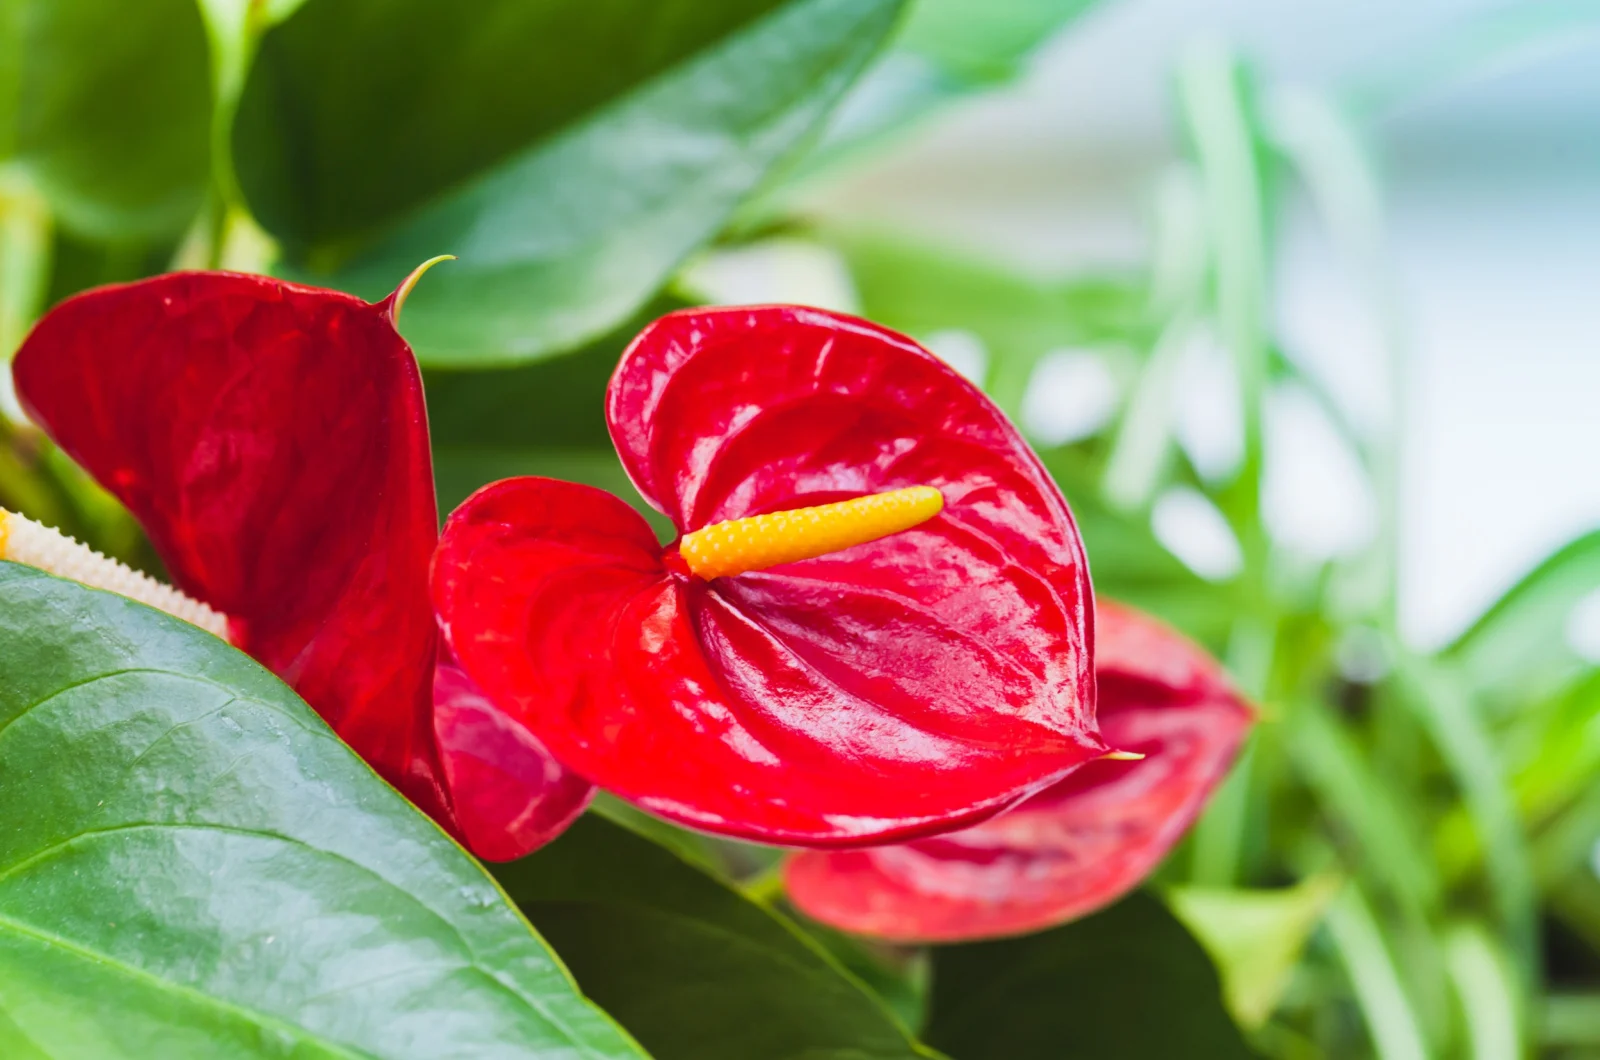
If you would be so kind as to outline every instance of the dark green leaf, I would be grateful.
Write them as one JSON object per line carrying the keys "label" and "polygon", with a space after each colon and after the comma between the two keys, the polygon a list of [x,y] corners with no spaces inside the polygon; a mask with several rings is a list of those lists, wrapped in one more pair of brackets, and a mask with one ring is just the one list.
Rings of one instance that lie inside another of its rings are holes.
{"label": "dark green leaf", "polygon": [[540,475],[588,484],[606,490],[634,504],[666,540],[674,534],[669,521],[645,504],[629,481],[611,442],[604,414],[606,388],[623,348],[650,319],[682,306],[680,302],[658,299],[623,327],[575,352],[516,367],[475,371],[429,370],[425,379],[440,509],[446,514],[479,487],[496,480],[521,475]]}
{"label": "dark green leaf", "polygon": [[46,308],[82,290],[107,284],[128,282],[161,273],[167,269],[178,246],[176,240],[138,241],[105,241],[80,238],[68,232],[57,230],[50,251],[50,272],[45,297]]}
{"label": "dark green leaf", "polygon": [[134,1060],[227,1057],[459,1057],[640,1058],[644,1054],[575,990],[572,982],[479,866],[367,768],[275,677],[211,636],[145,607],[13,564],[0,563],[0,799],[8,823],[0,832],[0,1056]]}
{"label": "dark green leaf", "polygon": [[1167,1060],[1176,1056],[1224,1060],[1253,1056],[1224,1009],[1216,970],[1200,946],[1155,898],[1137,892],[1096,915],[1037,935],[935,949],[928,1042],[958,1060]]}
{"label": "dark green leaf", "polygon": [[879,1002],[783,918],[745,899],[733,888],[618,823],[590,813],[550,846],[519,862],[494,867],[499,880],[571,968],[585,992],[598,1001],[661,1060],[866,1060],[925,1056]]}
{"label": "dark green leaf", "polygon": [[740,201],[814,129],[885,39],[903,0],[565,0],[543,3],[491,0],[442,4],[427,0],[311,0],[266,35],[241,99],[233,143],[239,181],[262,223],[284,242],[297,269],[323,282],[375,298],[394,286],[416,263],[437,253],[454,252],[462,260],[430,276],[409,301],[401,326],[424,360],[438,364],[512,363],[568,348],[616,326],[650,297],[686,255],[717,232]]}
{"label": "dark green leaf", "polygon": [[1464,668],[1470,686],[1481,693],[1521,702],[1550,692],[1572,677],[1582,662],[1570,645],[1565,632],[1575,604],[1600,587],[1600,530],[1573,540],[1526,575],[1467,630],[1444,654]]}
{"label": "dark green leaf", "polygon": [[919,1027],[925,1022],[928,981],[928,964],[926,950],[911,950],[848,934],[807,918],[786,905],[784,910],[795,917],[795,922],[849,972],[871,989],[907,1027]]}
{"label": "dark green leaf", "polygon": [[432,439],[436,446],[481,449],[611,449],[611,441],[605,417],[606,389],[623,350],[646,325],[658,317],[688,304],[665,296],[656,299],[614,331],[568,354],[517,367],[471,371],[431,369],[424,372]]}
{"label": "dark green leaf", "polygon": [[151,238],[180,233],[201,205],[209,173],[209,127],[212,101],[206,35],[195,0],[141,0],[133,7],[121,0],[0,0],[0,161],[11,159],[34,181],[64,224],[95,238]]}

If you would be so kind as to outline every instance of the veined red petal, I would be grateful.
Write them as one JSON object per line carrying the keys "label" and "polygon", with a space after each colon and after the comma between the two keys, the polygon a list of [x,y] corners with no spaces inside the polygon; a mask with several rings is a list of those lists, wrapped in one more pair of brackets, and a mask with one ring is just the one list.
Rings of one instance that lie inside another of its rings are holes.
{"label": "veined red petal", "polygon": [[906,941],[956,941],[1035,931],[1092,912],[1137,886],[1189,827],[1228,769],[1255,715],[1203,651],[1162,625],[1127,608],[1100,601],[1097,636],[1100,723],[1107,740],[1119,749],[1144,753],[1144,760],[1094,762],[1012,810],[967,830],[899,846],[858,851],[799,854],[785,866],[789,894],[798,907],[818,920],[861,934]]}
{"label": "veined red petal", "polygon": [[625,464],[642,491],[686,532],[714,522],[917,485],[936,486],[944,496],[943,512],[914,529],[818,558],[707,582],[663,566],[644,522],[619,502],[578,497],[540,479],[493,486],[465,504],[448,523],[435,572],[435,601],[461,663],[493,700],[524,722],[561,761],[604,788],[695,827],[771,842],[821,846],[858,845],[946,831],[1000,811],[1104,752],[1093,721],[1091,596],[1081,544],[1064,500],[1015,430],[979,391],[912,341],[861,321],[806,309],[768,308],[678,312],[649,327],[625,353],[612,381],[607,416]]}
{"label": "veined red petal", "polygon": [[445,658],[435,678],[438,632],[426,580],[438,530],[425,409],[416,360],[394,328],[388,306],[258,276],[190,272],[86,292],[58,306],[40,322],[15,358],[17,391],[31,416],[72,456],[135,513],[180,588],[231,617],[230,640],[286,679],[376,770],[488,857],[524,854],[580,808],[588,786],[553,766],[522,727],[495,714]]}

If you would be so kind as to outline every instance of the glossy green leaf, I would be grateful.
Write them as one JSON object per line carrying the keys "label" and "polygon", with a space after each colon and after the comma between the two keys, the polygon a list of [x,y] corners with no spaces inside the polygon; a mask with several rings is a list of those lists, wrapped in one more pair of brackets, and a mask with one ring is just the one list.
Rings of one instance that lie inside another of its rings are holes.
{"label": "glossy green leaf", "polygon": [[927,1041],[957,1060],[1167,1060],[1172,1057],[1241,1058],[1253,1056],[1223,1006],[1217,974],[1204,950],[1156,898],[1138,891],[1113,906],[1082,920],[1032,936],[936,948]]}
{"label": "glossy green leaf", "polygon": [[212,105],[206,36],[195,0],[142,0],[131,6],[121,0],[0,0],[0,160],[15,163],[37,185],[62,223],[96,239],[150,238],[176,234],[188,224],[202,202],[209,173],[209,126]]}
{"label": "glossy green leaf", "polygon": [[1570,645],[1566,632],[1575,604],[1600,587],[1600,530],[1581,536],[1547,558],[1506,593],[1443,653],[1464,668],[1469,685],[1481,693],[1519,702],[1552,690],[1584,663]]}
{"label": "glossy green leaf", "polygon": [[788,921],[743,897],[737,890],[620,823],[589,813],[549,846],[518,862],[493,867],[501,883],[568,964],[585,992],[606,1008],[660,1060],[885,1060],[926,1056],[880,1002]]}
{"label": "glossy green leaf", "polygon": [[531,360],[606,332],[638,309],[691,251],[715,235],[738,204],[813,131],[877,50],[893,24],[903,0],[567,0],[546,3],[494,0],[442,4],[426,0],[310,0],[265,35],[239,104],[233,144],[237,177],[260,222],[284,244],[298,274],[370,297],[382,296],[420,260],[447,251],[461,260],[429,277],[408,301],[401,327],[426,363],[483,365]]}
{"label": "glossy green leaf", "polygon": [[12,564],[0,562],[0,799],[8,823],[0,832],[0,1055],[92,1060],[237,1057],[376,1058],[642,1058],[637,1046],[577,992],[567,974],[475,862],[367,768],[276,677],[206,633],[137,604]]}

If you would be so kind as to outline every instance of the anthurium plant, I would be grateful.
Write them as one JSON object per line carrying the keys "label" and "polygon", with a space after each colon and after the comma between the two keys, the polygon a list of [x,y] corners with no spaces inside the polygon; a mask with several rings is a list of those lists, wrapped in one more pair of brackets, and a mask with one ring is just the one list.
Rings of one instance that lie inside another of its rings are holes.
{"label": "anthurium plant", "polygon": [[[1062,494],[1009,420],[972,384],[910,339],[851,317],[787,306],[680,311],[651,324],[623,353],[607,390],[606,417],[629,478],[680,533],[665,544],[629,504],[592,486],[538,476],[485,485],[438,526],[420,371],[394,325],[428,261],[379,303],[259,276],[197,271],[87,291],[50,310],[14,357],[15,391],[28,417],[137,518],[175,585],[158,584],[15,512],[0,514],[0,558],[156,607],[278,674],[366,762],[477,856],[514,861],[559,836],[599,788],[657,817],[709,833],[791,847],[856,848],[883,877],[866,879],[846,854],[801,855],[787,871],[797,905],[822,923],[884,939],[984,939],[1052,925],[1109,904],[1149,873],[1223,778],[1252,716],[1205,653],[1139,614],[1096,602],[1081,541]],[[932,859],[897,890],[904,859]],[[1103,703],[1122,745],[1107,744],[1098,715]]]}
{"label": "anthurium plant", "polygon": [[[1177,99],[1194,156],[1174,177],[1150,270],[1052,283],[829,215],[803,193],[862,162],[943,103],[1003,83],[1090,4],[911,0],[145,0],[0,0],[0,829],[0,1057],[48,1060],[260,1058],[790,1060],[1507,1056],[1600,1044],[1587,975],[1600,972],[1595,671],[1562,631],[1600,575],[1600,543],[1581,538],[1534,572],[1447,650],[1417,653],[1396,632],[1393,440],[1338,424],[1383,503],[1374,540],[1352,555],[1311,562],[1277,540],[1263,515],[1264,404],[1284,386],[1329,399],[1271,340],[1263,235],[1283,175],[1328,194],[1371,173],[1334,107],[1300,96],[1272,109],[1228,53],[1204,49],[1179,69]],[[1200,333],[1220,335],[1241,400],[1238,467],[1205,469],[1173,441],[1171,353]],[[796,244],[849,280],[831,308],[714,297],[702,267]],[[1121,391],[1102,421],[1065,436],[1038,414],[1062,350],[1101,358]],[[1156,531],[1173,493],[1210,508],[1239,552],[1228,572],[1185,565]],[[1376,242],[1366,193],[1323,205]]]}

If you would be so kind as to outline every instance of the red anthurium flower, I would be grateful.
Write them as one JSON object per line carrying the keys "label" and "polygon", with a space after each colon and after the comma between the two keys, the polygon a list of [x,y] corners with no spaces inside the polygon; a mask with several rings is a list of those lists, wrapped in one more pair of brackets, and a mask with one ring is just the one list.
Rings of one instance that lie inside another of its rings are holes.
{"label": "red anthurium flower", "polygon": [[683,536],[663,549],[643,519],[622,501],[592,488],[530,477],[497,483],[474,495],[448,520],[434,565],[434,601],[456,658],[487,695],[577,773],[651,811],[699,828],[768,842],[820,846],[858,845],[943,832],[990,816],[1108,752],[1094,726],[1092,597],[1081,543],[1064,499],[1009,422],[970,383],[908,339],[856,319],[790,306],[685,311],[651,325],[624,354],[609,389],[607,419],[627,472],[646,499],[672,519]]}
{"label": "red anthurium flower", "polygon": [[1096,668],[1099,682],[1099,720],[1106,739],[1118,747],[1145,755],[1140,761],[1095,761],[1005,814],[965,830],[904,845],[857,851],[800,853],[785,866],[789,896],[807,915],[852,932],[903,941],[956,941],[1035,931],[1088,913],[1124,895],[1150,873],[1191,824],[1228,769],[1255,715],[1202,650],[1152,619],[1102,600],[1098,609]]}
{"label": "red anthurium flower", "polygon": [[438,529],[424,402],[415,360],[393,323],[410,281],[382,304],[245,274],[190,273],[95,290],[61,303],[39,323],[14,360],[16,390],[32,418],[139,518],[179,588],[227,616],[227,638],[287,680],[378,771],[487,858],[518,857],[559,831],[586,804],[590,785],[555,764],[526,729],[493,708],[441,647],[427,582]]}

